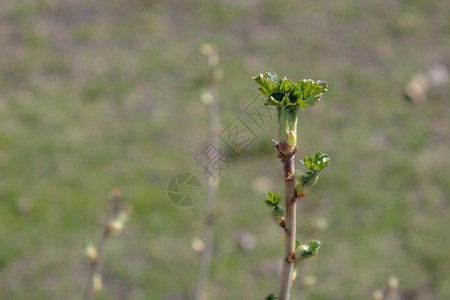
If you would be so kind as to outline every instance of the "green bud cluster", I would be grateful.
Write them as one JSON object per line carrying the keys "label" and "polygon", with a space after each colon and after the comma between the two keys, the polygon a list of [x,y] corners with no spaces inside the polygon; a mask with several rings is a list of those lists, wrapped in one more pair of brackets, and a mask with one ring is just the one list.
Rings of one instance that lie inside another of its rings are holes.
{"label": "green bud cluster", "polygon": [[302,197],[306,194],[307,190],[316,184],[318,180],[320,173],[329,165],[331,160],[327,154],[319,152],[315,152],[312,157],[305,156],[303,161],[300,161],[307,167],[308,171],[297,171],[295,176],[296,178],[296,192],[297,196]]}
{"label": "green bud cluster", "polygon": [[271,216],[274,221],[281,227],[284,227],[284,212],[282,208],[278,205],[280,201],[281,197],[280,193],[274,194],[271,192],[266,193],[267,198],[265,202],[266,202],[267,206],[272,207]]}
{"label": "green bud cluster", "polygon": [[290,262],[297,262],[316,256],[318,252],[318,250],[319,246],[320,248],[321,242],[316,240],[312,240],[306,245],[301,245],[298,247],[296,249],[289,257]]}
{"label": "green bud cluster", "polygon": [[277,110],[279,129],[278,133],[280,141],[278,147],[279,152],[285,156],[289,156],[296,152],[297,145],[297,114],[300,109],[305,110],[308,106],[312,106],[316,102],[320,101],[323,93],[327,91],[327,84],[325,81],[306,79],[294,83],[290,81],[285,77],[279,79],[277,73],[266,73],[253,77],[253,80],[260,86],[259,90],[266,99],[265,106],[276,106]]}

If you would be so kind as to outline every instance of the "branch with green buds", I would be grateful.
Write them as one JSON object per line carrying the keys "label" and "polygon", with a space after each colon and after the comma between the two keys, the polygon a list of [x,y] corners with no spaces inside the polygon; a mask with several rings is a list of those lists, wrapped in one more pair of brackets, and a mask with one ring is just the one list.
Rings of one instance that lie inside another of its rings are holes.
{"label": "branch with green buds", "polygon": [[303,110],[321,100],[323,93],[327,91],[327,83],[323,81],[306,79],[293,83],[285,77],[280,78],[274,73],[265,73],[252,78],[259,86],[259,90],[266,99],[265,106],[273,106],[277,107],[278,125],[278,137],[279,141],[275,141],[275,146],[283,165],[285,185],[285,211],[279,206],[281,195],[267,192],[266,204],[272,208],[271,217],[280,227],[284,228],[284,234],[285,249],[284,253],[279,296],[269,295],[265,300],[289,300],[291,286],[296,276],[297,263],[316,255],[321,242],[313,240],[306,245],[301,245],[296,239],[296,201],[306,195],[307,190],[316,184],[320,174],[330,162],[328,155],[317,152],[311,158],[305,157],[302,163],[307,167],[308,171],[296,174],[294,160],[298,148],[297,141],[298,110]]}

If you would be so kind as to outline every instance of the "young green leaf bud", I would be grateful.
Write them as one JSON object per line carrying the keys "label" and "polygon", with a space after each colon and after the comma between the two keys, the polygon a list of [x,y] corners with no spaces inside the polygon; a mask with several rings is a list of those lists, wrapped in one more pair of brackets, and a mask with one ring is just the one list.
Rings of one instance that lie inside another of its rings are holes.
{"label": "young green leaf bud", "polygon": [[306,177],[303,183],[303,189],[306,191],[317,183],[319,176],[319,172],[313,172],[310,176]]}
{"label": "young green leaf bud", "polygon": [[302,245],[295,250],[289,257],[289,261],[293,262],[297,262],[316,256],[321,243],[320,242],[320,241],[313,240],[308,243],[308,245]]}
{"label": "young green leaf bud", "polygon": [[296,132],[297,124],[297,114],[299,109],[305,110],[307,106],[311,106],[321,99],[323,93],[327,91],[327,83],[323,81],[317,81],[306,79],[297,82],[297,84],[290,81],[285,77],[279,79],[276,73],[267,73],[253,77],[253,80],[259,85],[259,89],[262,95],[267,98],[265,104],[267,106],[271,105],[277,107],[277,111],[279,128],[279,137],[280,141],[277,145],[277,149],[282,157],[289,158],[294,154],[297,148],[297,136]]}
{"label": "young green leaf bud", "polygon": [[282,218],[284,216],[284,212],[283,209],[282,209],[278,206],[276,206],[272,211],[272,217],[275,218]]}
{"label": "young green leaf bud", "polygon": [[325,153],[322,154],[321,152],[315,152],[312,157],[308,158],[305,154],[303,162],[302,160],[301,162],[311,171],[315,171],[320,172],[324,170],[330,163],[330,159],[328,155]]}
{"label": "young green leaf bud", "polygon": [[284,217],[284,211],[278,206],[276,206],[271,212],[272,218],[279,226],[284,228],[285,224]]}
{"label": "young green leaf bud", "polygon": [[278,191],[276,195],[271,192],[267,192],[266,197],[266,204],[270,207],[277,207],[278,204],[281,198],[281,196],[279,192]]}
{"label": "young green leaf bud", "polygon": [[296,195],[301,198],[305,195],[309,188],[310,188],[316,184],[318,180],[319,176],[319,172],[315,172],[309,171],[307,172],[297,171],[295,177],[296,175]]}

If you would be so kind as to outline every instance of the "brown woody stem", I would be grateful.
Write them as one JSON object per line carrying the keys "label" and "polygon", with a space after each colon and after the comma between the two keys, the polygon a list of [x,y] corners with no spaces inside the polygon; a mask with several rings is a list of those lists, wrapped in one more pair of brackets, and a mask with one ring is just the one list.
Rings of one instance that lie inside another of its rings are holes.
{"label": "brown woody stem", "polygon": [[285,248],[284,252],[279,296],[280,300],[289,300],[290,295],[291,281],[293,267],[293,263],[288,260],[288,257],[295,251],[296,231],[296,205],[295,182],[295,178],[294,174],[295,170],[294,161],[294,153],[288,158],[282,155],[282,162],[284,167],[285,185]]}

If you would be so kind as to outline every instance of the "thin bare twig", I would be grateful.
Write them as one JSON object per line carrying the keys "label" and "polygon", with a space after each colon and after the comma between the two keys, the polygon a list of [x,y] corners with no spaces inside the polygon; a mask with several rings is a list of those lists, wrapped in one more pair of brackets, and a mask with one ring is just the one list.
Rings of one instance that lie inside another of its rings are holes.
{"label": "thin bare twig", "polygon": [[[197,278],[194,295],[194,300],[203,300],[207,299],[206,287],[209,279],[210,267],[213,255],[214,223],[214,217],[216,202],[216,193],[219,179],[214,177],[214,175],[207,172],[206,177],[206,191],[205,204],[203,214],[202,242],[204,243],[204,247],[201,253]],[[203,54],[207,55],[210,74],[207,95],[203,100],[208,106],[209,123],[208,128],[208,135],[209,143],[212,143],[217,137],[219,129],[219,116],[218,93],[217,83],[220,78],[218,64],[219,59],[217,50],[214,45],[203,45],[200,50]]]}
{"label": "thin bare twig", "polygon": [[119,200],[121,192],[116,188],[112,193],[110,202],[109,203],[106,216],[104,222],[101,238],[97,246],[97,254],[91,261],[88,279],[84,295],[84,300],[91,300],[92,296],[95,291],[94,286],[94,277],[99,276],[100,272],[104,249],[105,243],[107,239],[110,235],[113,229],[111,226],[113,220],[118,213],[120,209],[119,204]]}

